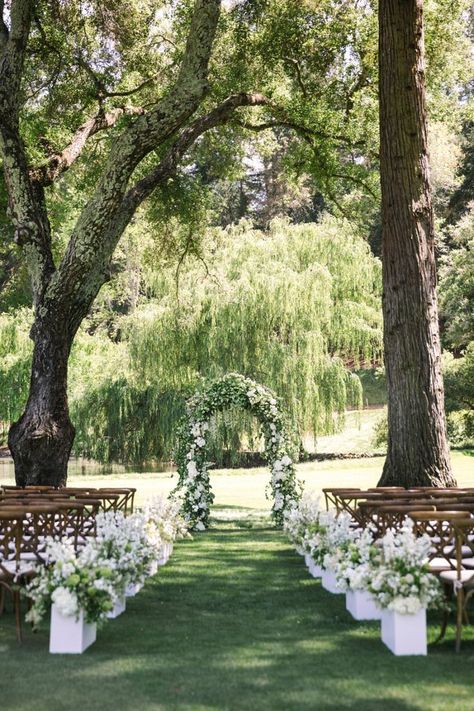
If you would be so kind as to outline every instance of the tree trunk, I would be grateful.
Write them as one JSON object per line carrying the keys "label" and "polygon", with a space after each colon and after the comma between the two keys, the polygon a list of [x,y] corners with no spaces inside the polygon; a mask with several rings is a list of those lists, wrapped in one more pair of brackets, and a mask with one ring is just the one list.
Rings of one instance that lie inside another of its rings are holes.
{"label": "tree trunk", "polygon": [[29,396],[25,410],[20,419],[11,426],[8,443],[15,463],[15,475],[17,485],[45,485],[64,486],[67,478],[67,466],[74,438],[75,430],[69,418],[67,395],[67,366],[71,343],[66,329],[61,327],[59,320],[41,320],[37,318],[32,333],[34,344],[31,379]]}
{"label": "tree trunk", "polygon": [[380,162],[382,197],[382,237],[384,344],[388,391],[388,450],[380,485],[427,486],[455,485],[451,470],[446,431],[436,288],[436,274],[434,248],[434,227],[429,174],[425,96],[422,0],[380,0],[379,7],[380,127],[381,137]]}

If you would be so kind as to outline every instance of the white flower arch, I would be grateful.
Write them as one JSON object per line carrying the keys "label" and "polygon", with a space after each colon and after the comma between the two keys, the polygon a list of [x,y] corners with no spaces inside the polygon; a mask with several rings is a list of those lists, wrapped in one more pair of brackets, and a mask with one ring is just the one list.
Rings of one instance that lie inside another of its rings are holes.
{"label": "white flower arch", "polygon": [[295,476],[294,464],[288,453],[288,442],[284,419],[279,406],[279,401],[269,389],[240,374],[230,373],[210,384],[204,391],[197,393],[187,401],[186,415],[179,428],[176,454],[179,478],[177,489],[184,491],[183,513],[195,530],[204,530],[209,522],[209,512],[214,496],[211,490],[208,469],[209,464],[206,460],[206,447],[210,419],[214,414],[231,406],[236,406],[249,411],[256,416],[260,423],[265,443],[265,456],[271,471],[270,489],[273,500],[272,515],[276,525],[282,525],[284,512],[300,498],[300,488]]}

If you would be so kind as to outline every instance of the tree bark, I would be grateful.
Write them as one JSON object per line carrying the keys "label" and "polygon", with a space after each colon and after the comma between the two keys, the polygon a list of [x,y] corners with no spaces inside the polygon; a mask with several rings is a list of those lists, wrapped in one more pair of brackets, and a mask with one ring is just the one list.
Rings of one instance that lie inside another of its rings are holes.
{"label": "tree bark", "polygon": [[423,0],[381,0],[379,6],[380,133],[381,137],[380,162],[382,197],[382,238],[384,345],[388,390],[388,450],[380,485],[427,486],[456,485],[451,470],[446,431],[436,288],[436,273],[434,247],[434,226],[429,173],[424,67]]}
{"label": "tree bark", "polygon": [[66,484],[68,462],[74,438],[75,431],[68,414],[67,386],[67,368],[71,342],[60,320],[50,313],[47,319],[37,317],[32,332],[34,346],[29,396],[25,410],[21,417],[10,429],[8,442],[15,464],[15,473],[17,485],[45,485],[62,486]]}

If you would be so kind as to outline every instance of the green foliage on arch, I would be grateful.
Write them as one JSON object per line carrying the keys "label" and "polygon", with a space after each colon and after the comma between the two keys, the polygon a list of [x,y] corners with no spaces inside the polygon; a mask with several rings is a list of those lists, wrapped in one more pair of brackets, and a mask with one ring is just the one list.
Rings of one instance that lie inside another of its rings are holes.
{"label": "green foliage on arch", "polygon": [[187,401],[186,414],[178,430],[176,457],[179,479],[177,490],[184,490],[183,513],[195,530],[203,530],[209,523],[210,506],[214,498],[210,485],[206,448],[210,420],[217,413],[228,407],[237,407],[250,412],[257,418],[260,424],[265,443],[265,456],[271,471],[271,479],[267,495],[273,497],[272,517],[277,525],[282,525],[284,512],[300,498],[300,485],[296,479],[293,462],[288,453],[289,443],[285,420],[279,406],[279,401],[269,389],[240,374],[230,373],[219,379],[214,381],[203,391],[196,394]]}

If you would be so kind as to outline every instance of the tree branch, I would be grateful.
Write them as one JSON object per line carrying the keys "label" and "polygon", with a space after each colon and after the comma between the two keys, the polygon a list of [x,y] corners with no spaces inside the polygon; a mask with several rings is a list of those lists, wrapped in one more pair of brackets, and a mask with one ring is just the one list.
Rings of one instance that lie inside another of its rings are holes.
{"label": "tree branch", "polygon": [[94,192],[82,212],[76,224],[58,271],[51,280],[45,298],[46,302],[61,303],[69,328],[74,333],[100,288],[118,238],[113,227],[117,211],[121,205],[132,173],[144,157],[161,145],[177,132],[197,109],[207,89],[207,71],[220,11],[221,0],[195,0],[194,10],[184,55],[176,82],[167,93],[149,112],[137,117],[115,141],[101,177]]}
{"label": "tree branch", "polygon": [[347,173],[334,173],[329,177],[345,180],[352,182],[357,185],[361,186],[366,191],[373,197],[378,200],[378,197],[374,191],[369,187],[365,181],[360,178]]}
{"label": "tree branch", "polygon": [[240,93],[229,97],[207,114],[194,120],[189,126],[185,128],[174,142],[165,156],[160,162],[155,169],[129,189],[124,198],[124,203],[135,211],[141,202],[149,196],[157,186],[173,176],[181,159],[198,138],[212,128],[228,123],[232,118],[234,112],[237,108],[271,104],[270,100],[264,95],[257,93]]}
{"label": "tree branch", "polygon": [[[355,95],[365,87],[369,82],[370,75],[367,68],[362,64],[361,70],[359,75],[355,82],[349,91],[346,98],[346,102],[345,113],[347,118],[354,106],[355,102]],[[361,55],[361,60],[363,63],[364,55]]]}
{"label": "tree branch", "polygon": [[[308,141],[314,149],[314,147],[310,139],[317,138],[326,140],[337,141],[346,145],[354,146],[363,145],[362,141],[354,142],[346,136],[337,134],[335,135],[311,129],[308,127],[293,121],[285,119],[277,119],[257,124],[237,119],[233,119],[233,123],[247,130],[255,132],[260,132],[280,127],[287,128],[295,131]],[[283,113],[282,109],[269,102],[269,105],[278,113]]]}
{"label": "tree branch", "polygon": [[12,0],[11,9],[11,29],[1,57],[0,66],[0,153],[3,158],[3,166],[9,201],[9,213],[15,229],[15,240],[23,249],[31,280],[35,305],[39,304],[48,282],[55,268],[52,254],[50,229],[43,190],[40,185],[34,185],[30,179],[26,155],[19,128],[19,112],[21,96],[21,82],[26,51],[30,28],[33,4],[32,0]]}
{"label": "tree branch", "polygon": [[[26,46],[30,29],[32,5],[32,0],[12,0],[10,13],[11,27],[9,32],[3,20],[4,0],[2,4],[1,34],[2,49],[3,49],[0,66],[0,112],[5,111],[7,102],[10,108],[18,110],[19,90],[25,56]],[[15,99],[16,105],[12,106]],[[5,85],[9,81],[9,86]]]}
{"label": "tree branch", "polygon": [[100,113],[96,116],[86,121],[83,125],[78,128],[69,144],[61,151],[53,153],[45,164],[35,167],[30,170],[30,176],[33,181],[45,186],[51,185],[58,177],[68,170],[81,153],[89,138],[101,131],[105,129],[113,127],[121,116],[126,115],[139,115],[144,113],[144,109],[137,107],[124,107],[113,109],[106,113]]}
{"label": "tree branch", "polygon": [[302,76],[301,68],[297,60],[287,56],[288,57],[284,57],[284,60],[291,65],[295,69],[296,79],[301,91],[304,98],[308,98],[308,93],[303,81]]}
{"label": "tree branch", "polygon": [[132,89],[128,90],[116,91],[106,91],[105,94],[106,97],[125,97],[130,96],[137,93],[142,90],[146,86],[147,86],[153,82],[157,75],[155,75],[145,80],[136,87]]}
{"label": "tree branch", "polygon": [[[125,194],[121,203],[114,212],[113,218],[109,223],[107,231],[103,236],[104,242],[109,246],[109,259],[102,269],[104,274],[116,244],[127,227],[136,211],[145,199],[159,186],[164,184],[174,176],[182,158],[199,137],[209,130],[229,122],[234,111],[239,107],[265,105],[269,103],[268,98],[260,94],[253,94],[241,93],[229,97],[207,114],[197,118],[179,134],[157,166],[147,175],[132,186]],[[72,316],[72,329],[79,325],[81,316],[77,313]]]}

